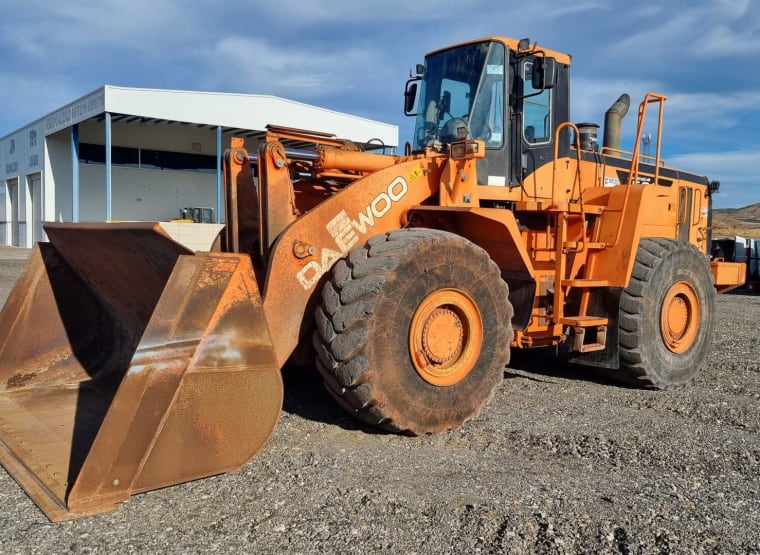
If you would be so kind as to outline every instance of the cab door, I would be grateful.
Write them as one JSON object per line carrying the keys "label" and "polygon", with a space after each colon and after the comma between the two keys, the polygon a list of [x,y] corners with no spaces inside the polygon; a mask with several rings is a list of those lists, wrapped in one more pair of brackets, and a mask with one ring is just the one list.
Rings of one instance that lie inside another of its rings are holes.
{"label": "cab door", "polygon": [[554,148],[555,111],[553,105],[553,83],[544,83],[540,89],[534,86],[533,73],[538,70],[538,62],[535,56],[528,56],[521,62],[518,81],[521,86],[519,94],[522,109],[520,113],[520,121],[516,127],[519,134],[519,142],[522,146],[520,165],[521,178],[524,180],[542,166],[552,161]]}
{"label": "cab door", "polygon": [[502,43],[496,42],[491,44],[485,67],[477,87],[470,116],[470,130],[472,138],[484,140],[486,148],[486,157],[476,162],[478,181],[481,185],[506,186],[514,183],[509,162],[509,147],[511,142],[508,130],[509,114],[507,100],[509,76],[508,51]]}

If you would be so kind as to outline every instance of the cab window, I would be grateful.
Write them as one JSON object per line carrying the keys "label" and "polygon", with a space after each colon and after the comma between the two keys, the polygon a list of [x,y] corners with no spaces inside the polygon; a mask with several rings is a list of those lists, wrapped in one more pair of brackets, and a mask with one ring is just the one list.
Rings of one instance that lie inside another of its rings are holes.
{"label": "cab window", "polygon": [[496,148],[502,146],[504,142],[504,115],[505,111],[504,94],[504,50],[502,44],[494,43],[490,51],[485,68],[480,81],[470,120],[470,130],[473,138],[484,140],[488,148]]}
{"label": "cab window", "polygon": [[524,66],[523,85],[524,83],[523,102],[523,138],[529,144],[547,143],[551,141],[551,89],[546,89],[540,92],[532,87],[532,62],[526,62]]}

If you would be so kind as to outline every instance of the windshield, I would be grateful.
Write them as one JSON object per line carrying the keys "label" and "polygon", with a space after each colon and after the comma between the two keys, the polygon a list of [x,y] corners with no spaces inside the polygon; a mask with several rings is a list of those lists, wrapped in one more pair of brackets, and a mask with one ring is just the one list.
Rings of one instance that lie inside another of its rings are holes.
{"label": "windshield", "polygon": [[446,145],[457,139],[472,138],[485,140],[488,147],[498,147],[504,143],[504,48],[502,44],[494,42],[484,42],[443,51],[427,57],[420,93],[419,111],[416,121],[413,147],[417,151],[437,142]]}

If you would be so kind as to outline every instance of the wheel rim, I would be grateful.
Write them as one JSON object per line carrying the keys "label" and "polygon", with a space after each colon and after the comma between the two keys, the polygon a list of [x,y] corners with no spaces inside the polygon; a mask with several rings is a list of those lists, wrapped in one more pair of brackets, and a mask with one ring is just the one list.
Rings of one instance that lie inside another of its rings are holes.
{"label": "wheel rim", "polygon": [[689,283],[680,282],[673,285],[664,298],[661,313],[661,335],[667,348],[674,353],[682,353],[688,350],[693,344],[698,334],[700,317],[700,311],[698,297],[695,290]]}
{"label": "wheel rim", "polygon": [[483,339],[483,326],[481,314],[473,300],[463,292],[455,289],[445,289],[434,292],[423,300],[413,316],[410,329],[410,353],[416,371],[428,383],[438,386],[449,386],[457,383],[466,377],[474,367],[479,357]]}

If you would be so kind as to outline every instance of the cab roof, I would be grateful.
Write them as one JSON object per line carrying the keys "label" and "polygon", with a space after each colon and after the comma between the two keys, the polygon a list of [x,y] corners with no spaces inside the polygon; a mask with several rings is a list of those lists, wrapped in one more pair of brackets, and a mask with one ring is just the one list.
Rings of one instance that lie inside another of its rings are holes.
{"label": "cab roof", "polygon": [[542,47],[536,43],[530,43],[527,49],[520,50],[519,45],[522,40],[499,36],[490,36],[482,38],[470,40],[440,48],[430,52],[426,55],[429,55],[456,47],[477,43],[493,41],[501,42],[508,48],[513,51],[520,51],[526,53],[533,53],[542,52],[548,57],[553,57],[559,63],[570,65],[571,61],[571,55]]}

